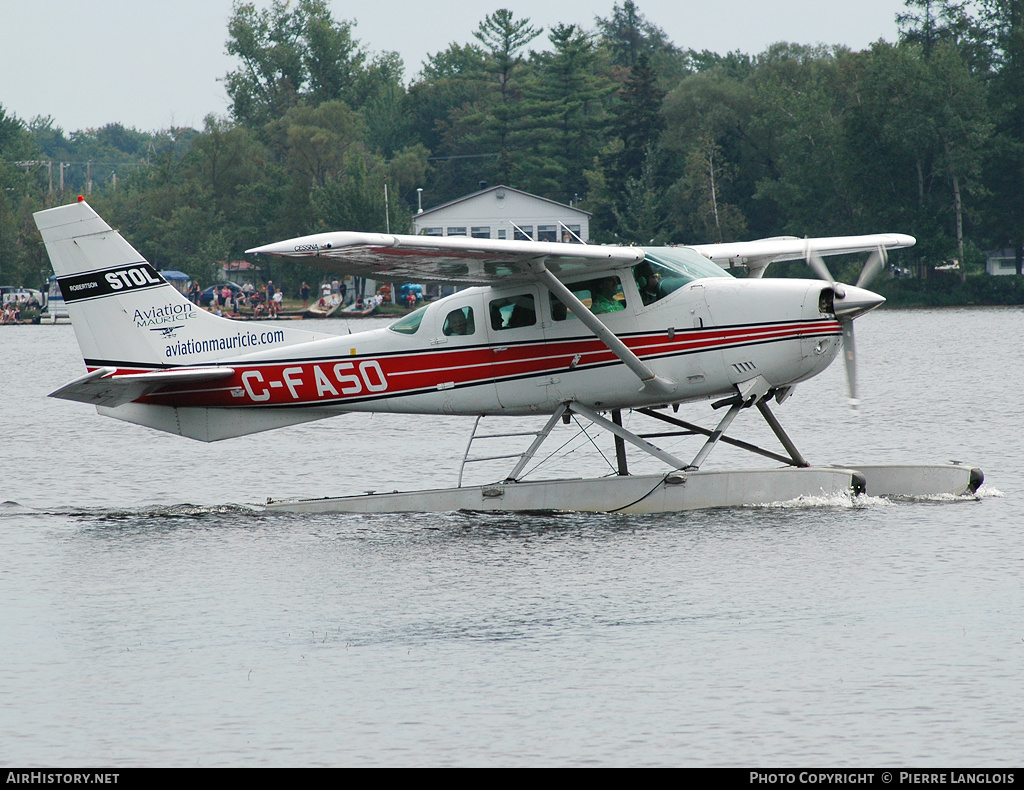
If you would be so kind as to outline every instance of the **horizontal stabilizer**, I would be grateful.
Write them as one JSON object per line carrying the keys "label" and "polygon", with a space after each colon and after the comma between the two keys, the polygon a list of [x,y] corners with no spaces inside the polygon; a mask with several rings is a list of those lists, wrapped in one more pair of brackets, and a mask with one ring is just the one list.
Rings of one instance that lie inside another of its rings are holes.
{"label": "horizontal stabilizer", "polygon": [[135,374],[115,375],[116,367],[100,367],[69,383],[50,394],[50,397],[93,404],[97,406],[114,407],[129,403],[168,385],[176,385],[219,380],[233,375],[234,371],[231,367],[183,368]]}

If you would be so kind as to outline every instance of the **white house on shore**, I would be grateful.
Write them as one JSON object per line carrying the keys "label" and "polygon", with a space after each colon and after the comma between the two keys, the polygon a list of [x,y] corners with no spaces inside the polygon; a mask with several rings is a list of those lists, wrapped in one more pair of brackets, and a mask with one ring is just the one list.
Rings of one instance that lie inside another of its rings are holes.
{"label": "white house on shore", "polygon": [[1015,275],[1017,271],[1016,266],[1016,252],[1012,249],[997,250],[986,252],[986,273],[993,275]]}
{"label": "white house on shore", "polygon": [[590,213],[577,208],[499,184],[456,199],[435,207],[421,211],[413,217],[413,231],[414,235],[451,236],[494,239],[510,239],[576,243],[588,243]]}

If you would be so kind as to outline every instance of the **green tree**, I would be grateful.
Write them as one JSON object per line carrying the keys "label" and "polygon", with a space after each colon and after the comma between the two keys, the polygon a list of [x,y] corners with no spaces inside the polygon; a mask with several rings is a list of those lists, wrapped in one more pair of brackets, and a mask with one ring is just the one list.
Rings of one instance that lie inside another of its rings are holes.
{"label": "green tree", "polygon": [[385,157],[390,157],[398,150],[412,143],[414,136],[412,122],[409,111],[409,99],[403,83],[404,66],[397,53],[387,52],[373,59],[364,76],[364,98],[360,111],[366,133],[366,145],[373,151]]}
{"label": "green tree", "polygon": [[44,170],[40,164],[41,154],[29,130],[23,121],[0,105],[0,280],[5,284],[24,285],[39,288],[49,267],[43,259],[31,213],[42,207]]}
{"label": "green tree", "polygon": [[763,216],[776,216],[771,228],[761,227],[758,232],[784,233],[796,235],[828,235],[856,225],[858,204],[852,198],[848,177],[844,122],[855,99],[850,87],[845,50],[778,43],[761,54],[750,87],[755,100],[746,133],[764,163],[753,195]]}
{"label": "green tree", "polygon": [[482,21],[474,35],[484,46],[487,55],[484,65],[492,95],[488,104],[466,118],[465,123],[479,126],[481,132],[477,139],[491,145],[498,155],[495,172],[497,179],[505,183],[512,183],[520,142],[518,138],[521,100],[522,94],[520,76],[524,68],[523,49],[542,31],[530,24],[529,19],[515,20],[509,9],[499,9]]}
{"label": "green tree", "polygon": [[354,230],[370,232],[406,232],[411,225],[411,212],[397,201],[389,201],[385,205],[385,186],[389,179],[389,168],[382,159],[356,149],[347,152],[342,170],[330,178],[325,185],[313,191],[312,204],[318,227],[327,230]]}
{"label": "green tree", "polygon": [[657,154],[650,145],[645,152],[638,175],[627,179],[622,193],[613,210],[617,221],[616,237],[623,243],[640,245],[663,244],[669,241],[665,232],[665,217],[661,203],[661,192],[658,186],[657,171],[658,167]]}
{"label": "green tree", "polygon": [[622,140],[623,145],[612,166],[613,183],[624,184],[629,179],[640,179],[642,165],[648,158],[649,151],[655,147],[665,123],[661,110],[665,94],[657,85],[656,77],[646,53],[641,53],[625,84],[619,93],[619,101],[613,111],[612,131]]}
{"label": "green tree", "polygon": [[717,67],[689,75],[666,97],[664,104],[666,128],[660,139],[674,181],[665,211],[679,240],[737,240],[745,233],[747,224],[744,210],[739,205],[743,192],[751,194],[759,169],[746,140],[746,123],[752,112],[753,96],[744,82],[728,74],[725,69]]}
{"label": "green tree", "polygon": [[257,10],[253,3],[235,3],[228,27],[227,52],[241,60],[241,66],[225,76],[225,85],[232,104],[232,113],[239,122],[261,125],[277,117],[303,100],[315,104],[337,100],[354,101],[365,56],[351,35],[352,23],[333,21],[327,0],[299,0],[293,8],[287,0],[275,0],[269,9]]}
{"label": "green tree", "polygon": [[616,85],[604,73],[602,57],[591,36],[575,25],[556,25],[548,35],[555,51],[535,55],[535,69],[526,88],[522,111],[524,129],[529,140],[532,157],[528,175],[524,173],[523,188],[563,200],[572,200],[586,190],[584,172],[592,163],[607,135],[609,117],[606,109]]}
{"label": "green tree", "polygon": [[649,61],[663,55],[675,55],[679,52],[661,28],[647,20],[632,0],[626,0],[621,7],[618,3],[613,4],[612,14],[606,19],[596,16],[597,29],[603,41],[610,51],[612,62],[616,65],[631,69],[635,67],[642,55],[646,55]]}
{"label": "green tree", "polygon": [[894,46],[880,41],[854,59],[858,66],[857,98],[846,118],[849,184],[863,216],[871,223],[903,228],[918,237],[918,245],[907,255],[932,266],[954,257],[965,262],[967,224],[984,193],[981,175],[986,142],[991,130],[983,81],[971,70],[962,53],[953,42],[941,42],[932,47],[931,56],[925,59],[922,46],[913,45]]}
{"label": "green tree", "polygon": [[986,164],[987,182],[990,186],[991,197],[986,206],[989,240],[1000,247],[1009,246],[1015,249],[1017,274],[1024,274],[1024,0],[985,0],[982,4],[982,23],[989,32],[995,54],[995,71],[990,80],[990,104],[995,127],[988,160]]}
{"label": "green tree", "polygon": [[726,160],[721,147],[708,132],[690,150],[686,160],[686,170],[675,186],[674,192],[679,195],[681,205],[687,209],[686,226],[699,240],[707,242],[720,242],[740,239],[746,231],[746,222],[741,210],[726,200],[727,188],[735,173],[735,167]]}
{"label": "green tree", "polygon": [[935,46],[942,43],[955,45],[974,72],[983,72],[989,69],[992,59],[992,46],[983,25],[972,15],[972,4],[963,0],[904,0],[906,11],[897,15],[896,19],[901,31],[900,39],[902,43],[919,45],[926,59],[930,57]]}

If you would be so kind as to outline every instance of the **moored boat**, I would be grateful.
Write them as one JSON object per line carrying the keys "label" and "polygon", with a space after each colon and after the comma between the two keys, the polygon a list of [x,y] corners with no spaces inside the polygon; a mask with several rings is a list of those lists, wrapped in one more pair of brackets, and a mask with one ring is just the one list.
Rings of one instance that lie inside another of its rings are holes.
{"label": "moored boat", "polygon": [[325,318],[330,316],[343,306],[343,302],[339,294],[330,294],[323,297],[316,303],[308,307],[304,312],[304,317],[315,318]]}

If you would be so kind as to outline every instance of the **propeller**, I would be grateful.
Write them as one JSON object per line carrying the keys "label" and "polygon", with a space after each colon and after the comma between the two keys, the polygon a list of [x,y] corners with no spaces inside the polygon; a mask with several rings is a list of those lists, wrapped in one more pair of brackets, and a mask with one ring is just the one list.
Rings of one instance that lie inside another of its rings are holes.
{"label": "propeller", "polygon": [[860,402],[857,395],[856,350],[853,323],[855,318],[883,303],[885,298],[865,289],[884,267],[887,260],[886,250],[880,247],[873,251],[867,260],[858,278],[856,286],[849,286],[838,282],[833,278],[822,257],[808,245],[805,249],[805,261],[820,279],[829,283],[833,293],[833,311],[842,326],[843,352],[848,389],[848,401],[851,408],[857,411]]}
{"label": "propeller", "polygon": [[884,247],[880,247],[871,253],[866,262],[856,283],[856,287],[861,288],[867,288],[877,275],[884,267],[887,262],[887,252]]}

